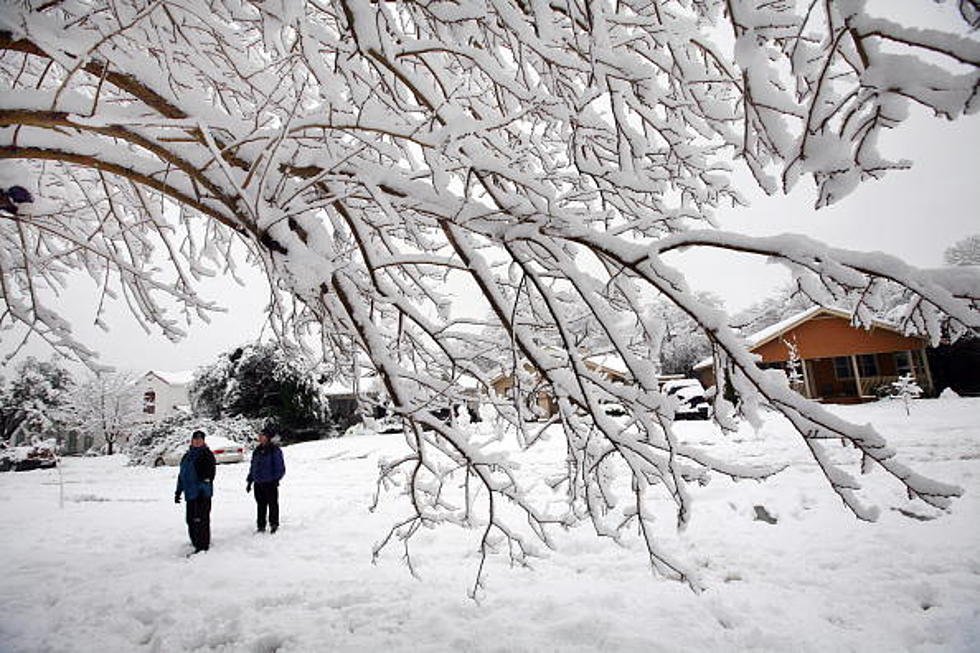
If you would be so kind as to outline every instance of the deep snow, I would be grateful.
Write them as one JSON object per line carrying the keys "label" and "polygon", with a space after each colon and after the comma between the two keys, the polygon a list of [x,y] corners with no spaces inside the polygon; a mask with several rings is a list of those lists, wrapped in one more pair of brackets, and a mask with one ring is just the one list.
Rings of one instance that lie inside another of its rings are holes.
{"label": "deep snow", "polygon": [[[253,535],[253,500],[243,489],[247,463],[219,466],[214,503],[212,551],[189,558],[183,508],[172,503],[175,468],[128,467],[124,456],[64,460],[64,508],[59,508],[58,470],[0,474],[0,651],[325,651],[437,650],[552,651],[735,651],[977,651],[980,641],[980,398],[914,401],[910,418],[898,401],[833,409],[844,418],[873,423],[917,470],[961,485],[967,491],[947,515],[904,498],[880,470],[862,478],[883,510],[878,524],[860,523],[840,504],[783,421],[771,416],[758,434],[748,430],[724,439],[708,423],[679,423],[679,435],[724,458],[740,448],[742,460],[794,460],[799,464],[762,484],[715,479],[706,487],[692,489],[696,508],[689,530],[671,544],[699,572],[706,589],[697,595],[684,585],[652,575],[637,541],[624,548],[597,538],[584,526],[556,536],[558,548],[529,569],[511,568],[502,556],[491,559],[486,590],[477,603],[466,597],[478,563],[473,534],[451,528],[423,532],[413,543],[413,563],[422,579],[411,577],[397,548],[386,549],[372,566],[370,550],[407,506],[388,498],[374,514],[369,512],[379,456],[394,455],[402,445],[399,435],[355,437],[286,447],[287,474],[281,490],[283,526],[277,535]],[[757,504],[777,519],[776,525],[754,519]]]}

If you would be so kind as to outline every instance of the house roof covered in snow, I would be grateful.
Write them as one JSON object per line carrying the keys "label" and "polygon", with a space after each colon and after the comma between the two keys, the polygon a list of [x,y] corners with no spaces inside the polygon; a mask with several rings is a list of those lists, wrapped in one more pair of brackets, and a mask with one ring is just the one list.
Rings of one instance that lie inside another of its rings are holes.
{"label": "house roof covered in snow", "polygon": [[[618,355],[614,353],[605,353],[607,354],[583,355],[583,361],[588,368],[593,371],[614,380],[626,379],[630,376],[625,361]],[[505,379],[511,378],[513,371],[509,366],[503,366],[496,362],[494,371],[489,377],[490,383],[495,384]],[[479,388],[481,384],[474,378],[464,374],[459,380],[460,384],[469,389]],[[557,347],[547,346],[542,348],[559,356],[565,357],[565,351]],[[534,373],[534,367],[526,360],[522,358],[524,370]]]}
{"label": "house roof covered in snow", "polygon": [[617,354],[611,353],[602,353],[604,354],[591,355],[585,357],[585,362],[594,364],[599,368],[603,370],[607,370],[618,374],[625,377],[628,372],[626,364],[622,357]]}
{"label": "house roof covered in snow", "polygon": [[169,385],[189,385],[193,379],[194,370],[170,371],[150,370],[145,374],[143,378],[154,376],[158,378]]}
{"label": "house roof covered in snow", "polygon": [[838,309],[827,309],[821,306],[815,306],[792,315],[780,321],[762,329],[746,337],[747,342],[750,348],[759,346],[783,334],[820,313],[824,311],[849,319],[850,314]]}
{"label": "house roof covered in snow", "polygon": [[[818,305],[799,312],[750,335],[745,338],[750,350],[753,350],[782,335],[819,314],[832,315],[843,319],[850,320],[852,316],[851,312],[845,309],[832,307],[824,307]],[[886,329],[902,333],[896,325],[875,320],[873,326]],[[692,367],[696,370],[706,368],[713,363],[713,357],[709,357],[700,361]]]}

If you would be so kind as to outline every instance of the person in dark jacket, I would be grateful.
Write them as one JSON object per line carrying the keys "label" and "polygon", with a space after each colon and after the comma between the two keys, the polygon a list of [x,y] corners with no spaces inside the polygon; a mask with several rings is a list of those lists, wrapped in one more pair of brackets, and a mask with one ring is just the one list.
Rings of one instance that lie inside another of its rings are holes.
{"label": "person in dark jacket", "polygon": [[252,454],[250,469],[246,482],[246,492],[251,492],[254,483],[254,496],[257,506],[257,532],[264,532],[266,528],[267,518],[271,533],[275,533],[279,526],[278,486],[285,473],[285,466],[281,448],[271,441],[272,431],[266,426],[259,434],[259,444]]}
{"label": "person in dark jacket", "polygon": [[214,455],[206,445],[204,432],[198,430],[193,433],[189,449],[181,459],[174,500],[179,504],[182,492],[186,500],[186,520],[191,541],[195,553],[208,550],[210,543],[210,514],[216,465]]}

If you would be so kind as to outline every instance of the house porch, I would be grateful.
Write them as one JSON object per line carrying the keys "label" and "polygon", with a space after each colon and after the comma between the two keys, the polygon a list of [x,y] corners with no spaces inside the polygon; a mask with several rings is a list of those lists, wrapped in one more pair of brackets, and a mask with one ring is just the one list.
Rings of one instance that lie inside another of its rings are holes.
{"label": "house porch", "polygon": [[887,394],[891,384],[910,372],[927,395],[933,390],[931,375],[922,350],[907,350],[886,353],[862,354],[806,359],[802,361],[803,385],[796,389],[807,397],[829,403],[855,403],[877,399]]}

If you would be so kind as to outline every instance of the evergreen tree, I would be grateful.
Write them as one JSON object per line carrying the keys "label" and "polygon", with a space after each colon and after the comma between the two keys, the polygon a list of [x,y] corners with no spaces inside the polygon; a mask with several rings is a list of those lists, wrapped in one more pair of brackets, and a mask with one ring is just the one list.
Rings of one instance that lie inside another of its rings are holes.
{"label": "evergreen tree", "polygon": [[301,353],[294,348],[272,343],[249,343],[223,355],[213,364],[197,371],[190,389],[192,404],[195,412],[213,419],[229,417],[263,418],[277,425],[285,437],[304,438],[321,434],[330,425],[328,401],[321,391],[320,375],[314,366],[308,364]]}
{"label": "evergreen tree", "polygon": [[15,442],[33,436],[43,437],[56,434],[62,418],[60,410],[67,400],[67,396],[73,385],[71,374],[54,359],[49,362],[40,361],[33,357],[28,357],[15,367],[11,380],[0,389],[0,430],[3,440],[9,440],[13,438]]}

